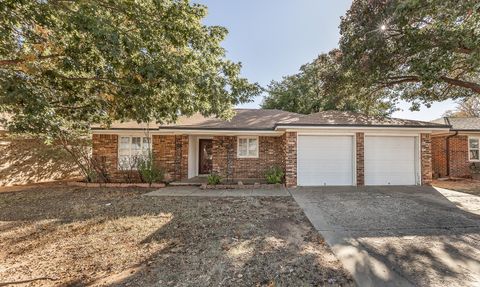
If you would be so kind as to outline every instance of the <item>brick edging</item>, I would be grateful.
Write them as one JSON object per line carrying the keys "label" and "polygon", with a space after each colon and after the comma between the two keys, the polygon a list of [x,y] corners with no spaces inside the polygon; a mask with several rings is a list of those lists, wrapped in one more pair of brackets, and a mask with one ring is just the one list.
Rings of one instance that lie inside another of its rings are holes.
{"label": "brick edging", "polygon": [[200,187],[202,189],[211,189],[215,190],[226,189],[276,189],[285,187],[285,185],[283,184],[264,184],[244,185],[232,184],[206,185],[205,184]]}
{"label": "brick edging", "polygon": [[69,186],[86,187],[105,187],[126,188],[130,187],[147,188],[164,188],[166,185],[163,183],[154,183],[150,185],[151,184],[145,183],[98,183],[82,182],[74,181],[72,182],[67,182],[65,183]]}

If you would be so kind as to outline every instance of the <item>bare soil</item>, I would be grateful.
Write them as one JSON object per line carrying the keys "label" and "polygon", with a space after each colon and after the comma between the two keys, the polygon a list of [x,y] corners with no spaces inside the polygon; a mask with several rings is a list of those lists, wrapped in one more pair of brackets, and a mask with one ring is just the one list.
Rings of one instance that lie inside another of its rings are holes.
{"label": "bare soil", "polygon": [[480,196],[480,181],[476,180],[468,179],[454,179],[450,180],[434,180],[432,184],[433,186],[446,189],[462,192]]}
{"label": "bare soil", "polygon": [[289,197],[206,198],[170,197],[146,197],[141,195],[149,189],[115,189],[54,186],[43,185],[36,188],[6,190],[0,191],[0,284],[10,282],[24,283],[18,286],[251,286],[350,286],[355,284],[318,233],[314,229],[293,199]]}

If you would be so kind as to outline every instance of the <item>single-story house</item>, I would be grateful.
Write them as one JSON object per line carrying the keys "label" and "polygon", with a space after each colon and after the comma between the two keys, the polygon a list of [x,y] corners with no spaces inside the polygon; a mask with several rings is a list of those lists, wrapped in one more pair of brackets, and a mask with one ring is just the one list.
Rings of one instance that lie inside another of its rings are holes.
{"label": "single-story house", "polygon": [[434,177],[471,177],[470,165],[480,162],[479,144],[480,140],[480,118],[467,118],[445,117],[432,121],[434,122],[451,126],[450,131],[443,133],[437,133],[432,136],[432,158]]}
{"label": "single-story house", "polygon": [[118,179],[124,168],[123,164],[129,157],[134,156],[146,150],[151,150],[155,160],[163,167],[171,180],[181,180],[214,173],[229,179],[263,179],[268,168],[275,166],[281,167],[285,173],[285,181],[288,186],[349,185],[416,185],[429,184],[432,178],[431,133],[449,133],[449,126],[443,123],[437,123],[369,116],[350,112],[328,111],[305,115],[277,110],[257,109],[237,109],[234,117],[229,121],[197,115],[190,117],[182,117],[174,124],[166,125],[148,124],[139,124],[132,122],[116,123],[107,128],[96,126],[92,127],[93,139],[93,156],[102,159],[113,179]]}

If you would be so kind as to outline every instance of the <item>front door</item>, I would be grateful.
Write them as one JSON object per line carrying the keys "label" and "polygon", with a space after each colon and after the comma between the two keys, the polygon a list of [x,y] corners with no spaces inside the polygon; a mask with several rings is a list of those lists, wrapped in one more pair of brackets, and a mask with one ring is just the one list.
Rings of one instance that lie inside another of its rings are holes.
{"label": "front door", "polygon": [[212,140],[210,139],[199,139],[199,174],[210,174],[212,171]]}

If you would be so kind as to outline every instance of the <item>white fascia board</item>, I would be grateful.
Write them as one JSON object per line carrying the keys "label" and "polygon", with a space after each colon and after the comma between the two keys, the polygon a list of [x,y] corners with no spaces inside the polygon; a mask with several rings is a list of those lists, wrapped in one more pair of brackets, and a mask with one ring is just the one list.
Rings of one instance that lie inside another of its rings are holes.
{"label": "white fascia board", "polygon": [[213,136],[218,135],[227,136],[246,135],[269,136],[279,136],[284,134],[284,131],[252,130],[253,131],[243,130],[198,130],[176,129],[172,129],[152,130],[148,131],[127,129],[106,129],[104,130],[92,130],[92,134],[138,134],[161,135],[194,135]]}
{"label": "white fascia board", "polygon": [[281,126],[277,126],[276,130],[280,130],[288,132],[325,132],[329,131],[338,132],[348,132],[352,133],[361,132],[367,133],[373,131],[383,133],[397,133],[401,132],[414,133],[432,133],[433,131],[438,132],[449,132],[449,128],[430,128],[432,127],[424,128],[398,127],[359,127],[337,126]]}

